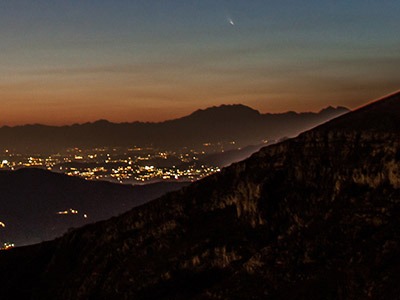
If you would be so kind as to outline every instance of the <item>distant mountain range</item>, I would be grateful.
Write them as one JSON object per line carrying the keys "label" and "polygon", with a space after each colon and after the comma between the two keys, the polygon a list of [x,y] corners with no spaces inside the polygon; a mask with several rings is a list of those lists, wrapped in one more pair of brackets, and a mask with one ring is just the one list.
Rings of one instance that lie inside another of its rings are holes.
{"label": "distant mountain range", "polygon": [[73,227],[77,228],[86,224],[116,216],[134,207],[154,199],[168,192],[180,189],[189,183],[173,182],[163,182],[140,186],[116,184],[105,182],[94,182],[38,169],[21,169],[15,172],[9,171],[0,171],[0,220],[5,227],[0,226],[0,243],[11,242],[19,246],[53,239],[63,234],[69,229]]}
{"label": "distant mountain range", "polygon": [[236,142],[234,148],[260,144],[265,140],[274,140],[287,136],[292,137],[303,131],[349,111],[347,108],[341,107],[334,108],[330,107],[322,110],[318,113],[300,113],[290,112],[278,114],[262,114],[252,108],[242,105],[223,105],[218,107],[214,107],[196,111],[188,116],[173,120],[157,123],[145,123],[141,122],[125,123],[111,123],[105,120],[100,120],[93,123],[77,124],[62,127],[39,125],[28,125],[12,127],[5,126],[0,129],[0,150],[10,149],[16,151],[34,151],[42,153],[52,152],[71,147],[89,148],[107,146],[114,147],[119,146],[150,145],[165,149],[174,149],[182,147],[198,147],[206,143],[225,143]]}
{"label": "distant mountain range", "polygon": [[37,245],[0,252],[0,297],[26,299],[282,299],[397,299],[400,294],[399,276],[400,266],[400,143],[400,92],[384,99],[347,114],[294,138],[262,149],[248,159],[225,168],[220,172],[130,211],[116,218],[71,231],[59,239]]}

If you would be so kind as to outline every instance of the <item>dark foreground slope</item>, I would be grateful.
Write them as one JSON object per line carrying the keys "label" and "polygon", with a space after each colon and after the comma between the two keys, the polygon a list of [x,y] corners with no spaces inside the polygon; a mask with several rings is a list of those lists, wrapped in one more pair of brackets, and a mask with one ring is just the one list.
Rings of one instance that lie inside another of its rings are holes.
{"label": "dark foreground slope", "polygon": [[0,255],[0,279],[2,296],[41,299],[363,299],[396,299],[400,293],[399,275],[400,269],[400,147],[399,143],[400,95],[396,94],[372,105],[349,114],[291,140],[265,148],[245,161],[235,164],[221,172],[131,211],[117,218],[75,230],[54,241],[29,247],[5,251]]}
{"label": "dark foreground slope", "polygon": [[[78,227],[124,213],[134,207],[159,197],[165,193],[179,189],[188,184],[175,182],[168,182],[139,186],[116,184],[105,182],[86,181],[80,178],[68,176],[38,169],[21,169],[17,171],[0,171],[0,220],[6,227],[0,227],[0,247],[5,242],[13,243],[18,246],[53,239],[62,235],[71,227]],[[60,214],[60,212],[67,212],[67,214]]]}

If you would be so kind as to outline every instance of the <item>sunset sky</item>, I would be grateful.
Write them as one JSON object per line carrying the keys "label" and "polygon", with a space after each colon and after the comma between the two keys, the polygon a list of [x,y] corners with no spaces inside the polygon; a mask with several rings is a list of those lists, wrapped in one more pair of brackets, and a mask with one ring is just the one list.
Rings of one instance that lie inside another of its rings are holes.
{"label": "sunset sky", "polygon": [[329,105],[341,105],[354,108],[400,88],[400,1],[396,0],[328,0],[295,0],[291,1],[247,0],[108,0],[18,0],[12,1],[0,0],[0,126],[33,123],[61,125],[105,119],[116,122],[129,121],[158,121],[183,116],[197,109],[215,105],[241,103],[264,112],[303,111],[317,111]]}

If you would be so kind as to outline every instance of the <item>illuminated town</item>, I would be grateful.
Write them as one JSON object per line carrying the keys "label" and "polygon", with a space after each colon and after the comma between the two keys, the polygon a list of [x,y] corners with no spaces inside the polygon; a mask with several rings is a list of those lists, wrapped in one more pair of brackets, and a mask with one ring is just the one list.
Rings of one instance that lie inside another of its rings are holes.
{"label": "illuminated town", "polygon": [[[15,244],[10,242],[2,242],[4,243],[0,243],[0,250],[7,250],[12,248],[15,247]],[[6,227],[5,223],[0,221],[0,227],[4,228]]]}
{"label": "illuminated town", "polygon": [[15,247],[16,246],[12,243],[11,243],[5,242],[7,243],[2,243],[4,244],[0,245],[0,250],[7,250]]}
{"label": "illuminated town", "polygon": [[[164,181],[178,181],[191,182],[220,171],[220,166],[211,166],[205,162],[209,153],[223,152],[220,144],[212,145],[208,143],[204,145],[210,151],[196,151],[185,148],[178,151],[162,151],[149,147],[115,148],[104,147],[91,149],[69,148],[62,152],[49,155],[26,153],[20,153],[7,149],[0,151],[0,170],[16,170],[24,168],[39,168],[71,176],[75,176],[90,180],[99,180],[127,184],[143,184]],[[87,220],[88,216],[87,212],[79,212],[74,208],[60,210],[53,213],[61,216],[79,216]],[[7,250],[15,247],[15,242],[2,240],[0,244],[0,250]],[[6,223],[0,221],[0,230],[6,230]]]}
{"label": "illuminated town", "polygon": [[0,160],[0,169],[7,170],[17,170],[21,168],[34,167],[46,169],[54,172],[66,174],[72,176],[78,176],[90,180],[103,180],[122,183],[139,184],[161,181],[170,181],[175,180],[190,181],[194,181],[214,173],[220,171],[220,167],[208,165],[200,159],[206,155],[205,151],[200,152],[184,149],[181,151],[160,151],[149,147],[145,148],[136,147],[134,148],[104,148],[87,149],[73,148],[67,149],[62,153],[51,154],[53,155],[15,153],[9,150],[5,150],[1,153]]}

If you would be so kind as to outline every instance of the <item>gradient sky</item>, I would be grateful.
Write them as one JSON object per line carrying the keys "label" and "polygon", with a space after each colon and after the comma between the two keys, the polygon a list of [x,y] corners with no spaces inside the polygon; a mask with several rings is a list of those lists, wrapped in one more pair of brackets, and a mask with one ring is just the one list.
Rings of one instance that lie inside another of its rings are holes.
{"label": "gradient sky", "polygon": [[214,105],[240,103],[250,106],[263,112],[304,111],[317,111],[329,105],[342,105],[353,108],[400,88],[400,0],[338,0],[295,0],[291,1],[249,0],[95,0],[13,0],[0,0],[0,125],[13,125],[29,123],[68,124],[105,119],[112,121],[158,121],[183,116],[197,109]]}

